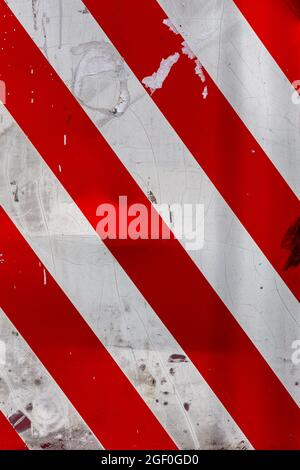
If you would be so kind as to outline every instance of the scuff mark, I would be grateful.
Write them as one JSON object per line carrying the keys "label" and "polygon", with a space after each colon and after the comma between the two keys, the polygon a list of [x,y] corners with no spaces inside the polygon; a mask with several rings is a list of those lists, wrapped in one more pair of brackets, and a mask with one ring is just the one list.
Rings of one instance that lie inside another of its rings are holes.
{"label": "scuff mark", "polygon": [[169,74],[174,64],[178,61],[180,57],[179,53],[176,52],[165,59],[161,59],[160,65],[157,71],[150,76],[143,78],[142,82],[146,87],[150,89],[151,93],[154,93],[158,89],[162,88],[163,84],[165,80]]}
{"label": "scuff mark", "polygon": [[37,22],[38,6],[39,0],[32,0],[32,10],[33,16],[34,30],[37,31]]}
{"label": "scuff mark", "polygon": [[290,251],[290,255],[284,267],[285,271],[292,267],[297,267],[300,263],[300,216],[296,221],[288,230],[284,238],[282,243],[282,247]]}
{"label": "scuff mark", "polygon": [[44,14],[41,21],[43,34],[44,42],[44,43],[41,49],[44,51],[46,57],[49,58],[48,55],[48,45],[46,29],[45,22],[47,23],[49,22],[49,18]]}
{"label": "scuff mark", "polygon": [[58,48],[61,49],[62,45],[63,29],[63,9],[62,0],[59,0],[59,44]]}

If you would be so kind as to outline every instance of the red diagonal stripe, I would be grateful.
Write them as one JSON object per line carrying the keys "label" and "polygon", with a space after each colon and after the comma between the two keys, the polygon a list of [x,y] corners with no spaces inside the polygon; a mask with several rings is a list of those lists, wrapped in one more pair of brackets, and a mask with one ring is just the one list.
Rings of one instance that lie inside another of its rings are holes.
{"label": "red diagonal stripe", "polygon": [[39,260],[3,210],[0,207],[0,244],[3,262],[0,275],[1,293],[1,305],[9,318],[63,390],[94,433],[107,449],[176,449],[175,445],[104,347],[51,276],[41,264]]}
{"label": "red diagonal stripe", "polygon": [[235,3],[274,58],[292,84],[295,80],[300,80],[300,64],[298,59],[299,53],[300,29],[300,4],[299,0],[264,0],[254,2],[250,0],[234,0]]}
{"label": "red diagonal stripe", "polygon": [[14,429],[13,427],[2,413],[0,411],[0,450],[26,450],[27,448],[26,444],[23,441],[19,435]]}
{"label": "red diagonal stripe", "polygon": [[[299,409],[257,350],[176,239],[166,240],[107,240],[106,244],[121,265],[153,308],[181,345],[217,395],[256,448],[300,448],[299,426],[300,422]],[[96,208],[101,203],[111,202],[117,205],[119,195],[128,195],[128,204],[142,203],[150,210],[151,204],[64,85],[5,4],[1,1],[2,18],[7,40],[13,47],[0,50],[2,76],[6,80],[8,92],[7,105],[9,110],[39,151],[49,166],[72,196],[93,227],[97,225]],[[67,134],[67,146],[63,145],[63,134]],[[31,105],[32,90],[36,100]],[[61,164],[61,173],[57,170]]]}
{"label": "red diagonal stripe", "polygon": [[[155,102],[195,157],[204,170],[277,271],[298,299],[300,299],[300,272],[293,268],[285,269],[290,254],[282,242],[289,229],[296,221],[300,213],[299,201],[267,156],[206,72],[206,83],[209,95],[205,101],[202,96],[203,85],[195,72],[195,63],[184,55],[173,68],[162,89],[155,92],[152,97]],[[154,0],[144,0],[142,13],[139,0],[124,1],[112,0],[104,3],[93,0],[85,0],[84,2],[139,79],[151,75],[158,67],[161,60],[181,50],[182,37],[173,34],[163,23],[165,14]]]}

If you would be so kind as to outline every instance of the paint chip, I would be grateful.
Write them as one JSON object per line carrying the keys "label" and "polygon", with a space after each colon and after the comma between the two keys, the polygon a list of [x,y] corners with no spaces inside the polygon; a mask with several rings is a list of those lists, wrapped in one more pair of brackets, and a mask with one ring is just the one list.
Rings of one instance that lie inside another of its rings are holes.
{"label": "paint chip", "polygon": [[205,82],[205,76],[203,71],[203,67],[199,60],[197,58],[195,62],[196,63],[195,70],[196,75],[198,75],[203,83]]}
{"label": "paint chip", "polygon": [[182,44],[182,53],[186,55],[191,59],[195,59],[196,57],[194,53],[190,48],[188,44],[187,45],[186,41],[183,41]]}
{"label": "paint chip", "polygon": [[174,34],[178,35],[179,33],[176,27],[171,19],[168,18],[163,20],[163,24],[167,26],[171,32],[172,31]]}
{"label": "paint chip", "polygon": [[178,60],[180,56],[179,53],[174,53],[176,54],[171,55],[167,58],[161,60],[160,64],[159,69],[150,76],[143,78],[142,82],[146,87],[150,89],[151,93],[160,88],[162,88],[164,82],[170,72],[170,71],[173,66]]}

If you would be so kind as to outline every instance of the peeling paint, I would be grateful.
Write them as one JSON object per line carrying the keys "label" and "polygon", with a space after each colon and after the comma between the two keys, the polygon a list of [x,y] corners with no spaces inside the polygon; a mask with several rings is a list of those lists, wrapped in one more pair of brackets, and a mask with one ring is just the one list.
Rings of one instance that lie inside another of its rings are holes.
{"label": "peeling paint", "polygon": [[162,88],[163,84],[165,80],[169,74],[174,64],[178,61],[180,56],[179,53],[175,53],[167,58],[161,60],[158,70],[151,75],[142,79],[142,83],[148,88],[149,88],[152,94],[156,90]]}

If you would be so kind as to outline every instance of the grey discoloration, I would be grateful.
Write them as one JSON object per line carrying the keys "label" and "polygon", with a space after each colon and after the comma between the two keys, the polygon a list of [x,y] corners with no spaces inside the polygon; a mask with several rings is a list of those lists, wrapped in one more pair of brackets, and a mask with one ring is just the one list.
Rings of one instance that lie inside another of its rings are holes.
{"label": "grey discoloration", "polygon": [[33,19],[34,30],[37,30],[38,28],[37,22],[38,8],[40,0],[31,0],[32,13]]}
{"label": "grey discoloration", "polygon": [[[80,59],[75,69],[72,87],[75,95],[83,105],[108,117],[112,114],[116,116],[122,115],[126,110],[130,103],[130,96],[127,84],[129,73],[126,68],[124,62],[119,56],[111,44],[104,41],[93,41],[88,43],[84,43],[72,48],[71,51],[74,56],[80,56]],[[117,93],[117,99],[113,98]],[[100,103],[97,98],[100,98]]]}
{"label": "grey discoloration", "polygon": [[99,445],[79,416],[50,376],[24,341],[22,337],[13,330],[11,323],[0,309],[0,338],[1,344],[5,344],[5,356],[1,357],[0,372],[0,407],[17,431],[22,437],[30,448],[35,449],[40,448],[42,443],[46,441],[51,443],[52,448],[99,448]]}

